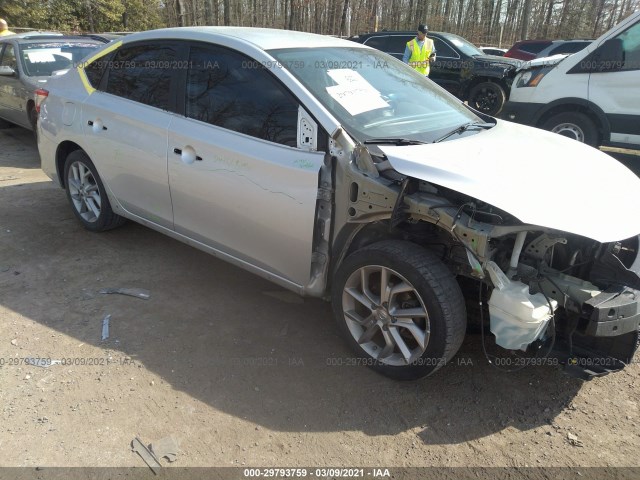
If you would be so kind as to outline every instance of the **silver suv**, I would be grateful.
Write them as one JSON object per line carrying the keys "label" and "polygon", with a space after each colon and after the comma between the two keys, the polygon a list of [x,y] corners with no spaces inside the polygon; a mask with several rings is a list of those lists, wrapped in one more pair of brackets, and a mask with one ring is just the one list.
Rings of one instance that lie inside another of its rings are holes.
{"label": "silver suv", "polygon": [[128,218],[245,268],[299,294],[331,299],[339,328],[361,363],[397,379],[413,379],[429,375],[452,359],[464,339],[468,311],[493,333],[482,336],[494,352],[512,351],[540,363],[553,358],[584,375],[620,369],[633,357],[638,337],[640,270],[639,247],[640,217],[628,214],[628,206],[640,204],[640,179],[604,153],[553,134],[499,120],[475,112],[400,61],[360,44],[306,33],[250,28],[198,27],[143,32],[104,47],[80,67],[52,80],[40,113],[39,144],[43,170],[65,190],[74,214],[91,231],[112,230]]}

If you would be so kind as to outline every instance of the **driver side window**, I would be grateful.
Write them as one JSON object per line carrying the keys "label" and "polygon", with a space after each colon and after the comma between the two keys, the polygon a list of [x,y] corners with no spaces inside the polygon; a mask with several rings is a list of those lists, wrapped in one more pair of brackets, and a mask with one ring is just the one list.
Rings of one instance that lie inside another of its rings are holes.
{"label": "driver side window", "polygon": [[640,70],[640,23],[638,23],[628,29],[617,37],[622,43],[624,63],[621,69],[625,71],[630,70]]}

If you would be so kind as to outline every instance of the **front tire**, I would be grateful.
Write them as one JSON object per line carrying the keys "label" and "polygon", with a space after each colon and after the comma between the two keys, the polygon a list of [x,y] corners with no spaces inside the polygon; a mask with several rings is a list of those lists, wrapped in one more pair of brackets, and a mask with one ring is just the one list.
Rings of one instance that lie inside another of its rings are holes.
{"label": "front tire", "polygon": [[69,154],[65,162],[64,174],[67,197],[76,216],[87,230],[98,232],[113,229],[123,224],[125,219],[113,212],[103,184],[94,165],[86,153],[81,150],[75,150]]}
{"label": "front tire", "polygon": [[476,110],[485,114],[493,116],[498,114],[502,109],[506,100],[506,94],[504,89],[499,84],[492,82],[482,82],[472,88],[469,95],[468,104]]}
{"label": "front tire", "polygon": [[598,147],[598,133],[597,128],[593,121],[585,114],[578,112],[565,112],[554,115],[543,123],[542,128],[550,131],[578,141],[594,147]]}
{"label": "front tire", "polygon": [[434,254],[412,243],[404,241],[383,241],[363,248],[350,255],[338,269],[332,288],[332,304],[338,327],[358,358],[378,372],[395,379],[404,380],[414,380],[430,375],[448,362],[458,350],[464,338],[466,327],[466,312],[463,296],[451,272]]}

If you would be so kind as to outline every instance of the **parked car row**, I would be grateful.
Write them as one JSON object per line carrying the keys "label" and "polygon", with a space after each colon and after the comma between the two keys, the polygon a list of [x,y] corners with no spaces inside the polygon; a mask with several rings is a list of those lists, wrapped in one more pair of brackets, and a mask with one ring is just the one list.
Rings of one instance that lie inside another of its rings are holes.
{"label": "parked car row", "polygon": [[[40,109],[38,145],[44,172],[65,190],[71,210],[86,229],[97,232],[113,229],[130,219],[238,265],[299,294],[331,299],[338,327],[360,363],[397,379],[413,379],[432,374],[452,359],[464,339],[469,304],[499,347],[522,354],[536,365],[553,357],[582,378],[619,370],[630,362],[638,345],[640,313],[640,217],[628,214],[629,206],[640,204],[640,179],[613,158],[593,148],[555,134],[491,117],[472,107],[400,61],[366,45],[389,41],[395,53],[406,37],[366,35],[360,43],[299,32],[251,28],[190,27],[143,32],[103,46],[65,75],[50,77]],[[484,57],[476,67],[477,50],[459,37],[442,34],[437,37],[440,60],[451,61],[451,79],[441,76],[441,84],[464,96],[483,84],[499,85],[506,92],[512,66],[497,57]],[[516,82],[533,82],[539,72],[519,72]],[[462,69],[472,75],[471,81],[452,78]]]}
{"label": "parked car row", "polygon": [[[429,32],[429,37],[433,40],[437,54],[436,61],[432,63],[429,77],[436,83],[480,112],[494,116],[500,112],[507,98],[516,69],[522,63],[516,60],[488,55],[460,36],[448,33]],[[350,38],[350,40],[378,49],[401,60],[407,43],[416,36],[416,32],[383,31],[360,35]]]}

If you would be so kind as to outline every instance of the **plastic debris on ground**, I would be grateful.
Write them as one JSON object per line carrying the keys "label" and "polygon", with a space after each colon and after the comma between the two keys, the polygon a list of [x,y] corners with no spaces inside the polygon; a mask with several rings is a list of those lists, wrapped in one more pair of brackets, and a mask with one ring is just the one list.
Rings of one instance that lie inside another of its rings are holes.
{"label": "plastic debris on ground", "polygon": [[151,297],[150,292],[147,290],[136,288],[106,288],[100,290],[99,293],[104,294],[119,294],[147,300]]}
{"label": "plastic debris on ground", "polygon": [[131,445],[132,451],[136,452],[156,475],[158,474],[157,470],[161,469],[161,466],[156,458],[150,451],[141,441],[138,437],[137,437],[132,440]]}
{"label": "plastic debris on ground", "polygon": [[177,443],[172,435],[161,439],[149,445],[149,448],[154,455],[157,459],[166,458],[170,462],[175,462],[177,458],[177,454],[179,449]]}
{"label": "plastic debris on ground", "polygon": [[109,336],[109,324],[111,316],[110,314],[107,314],[103,320],[102,325],[102,341],[108,340]]}

